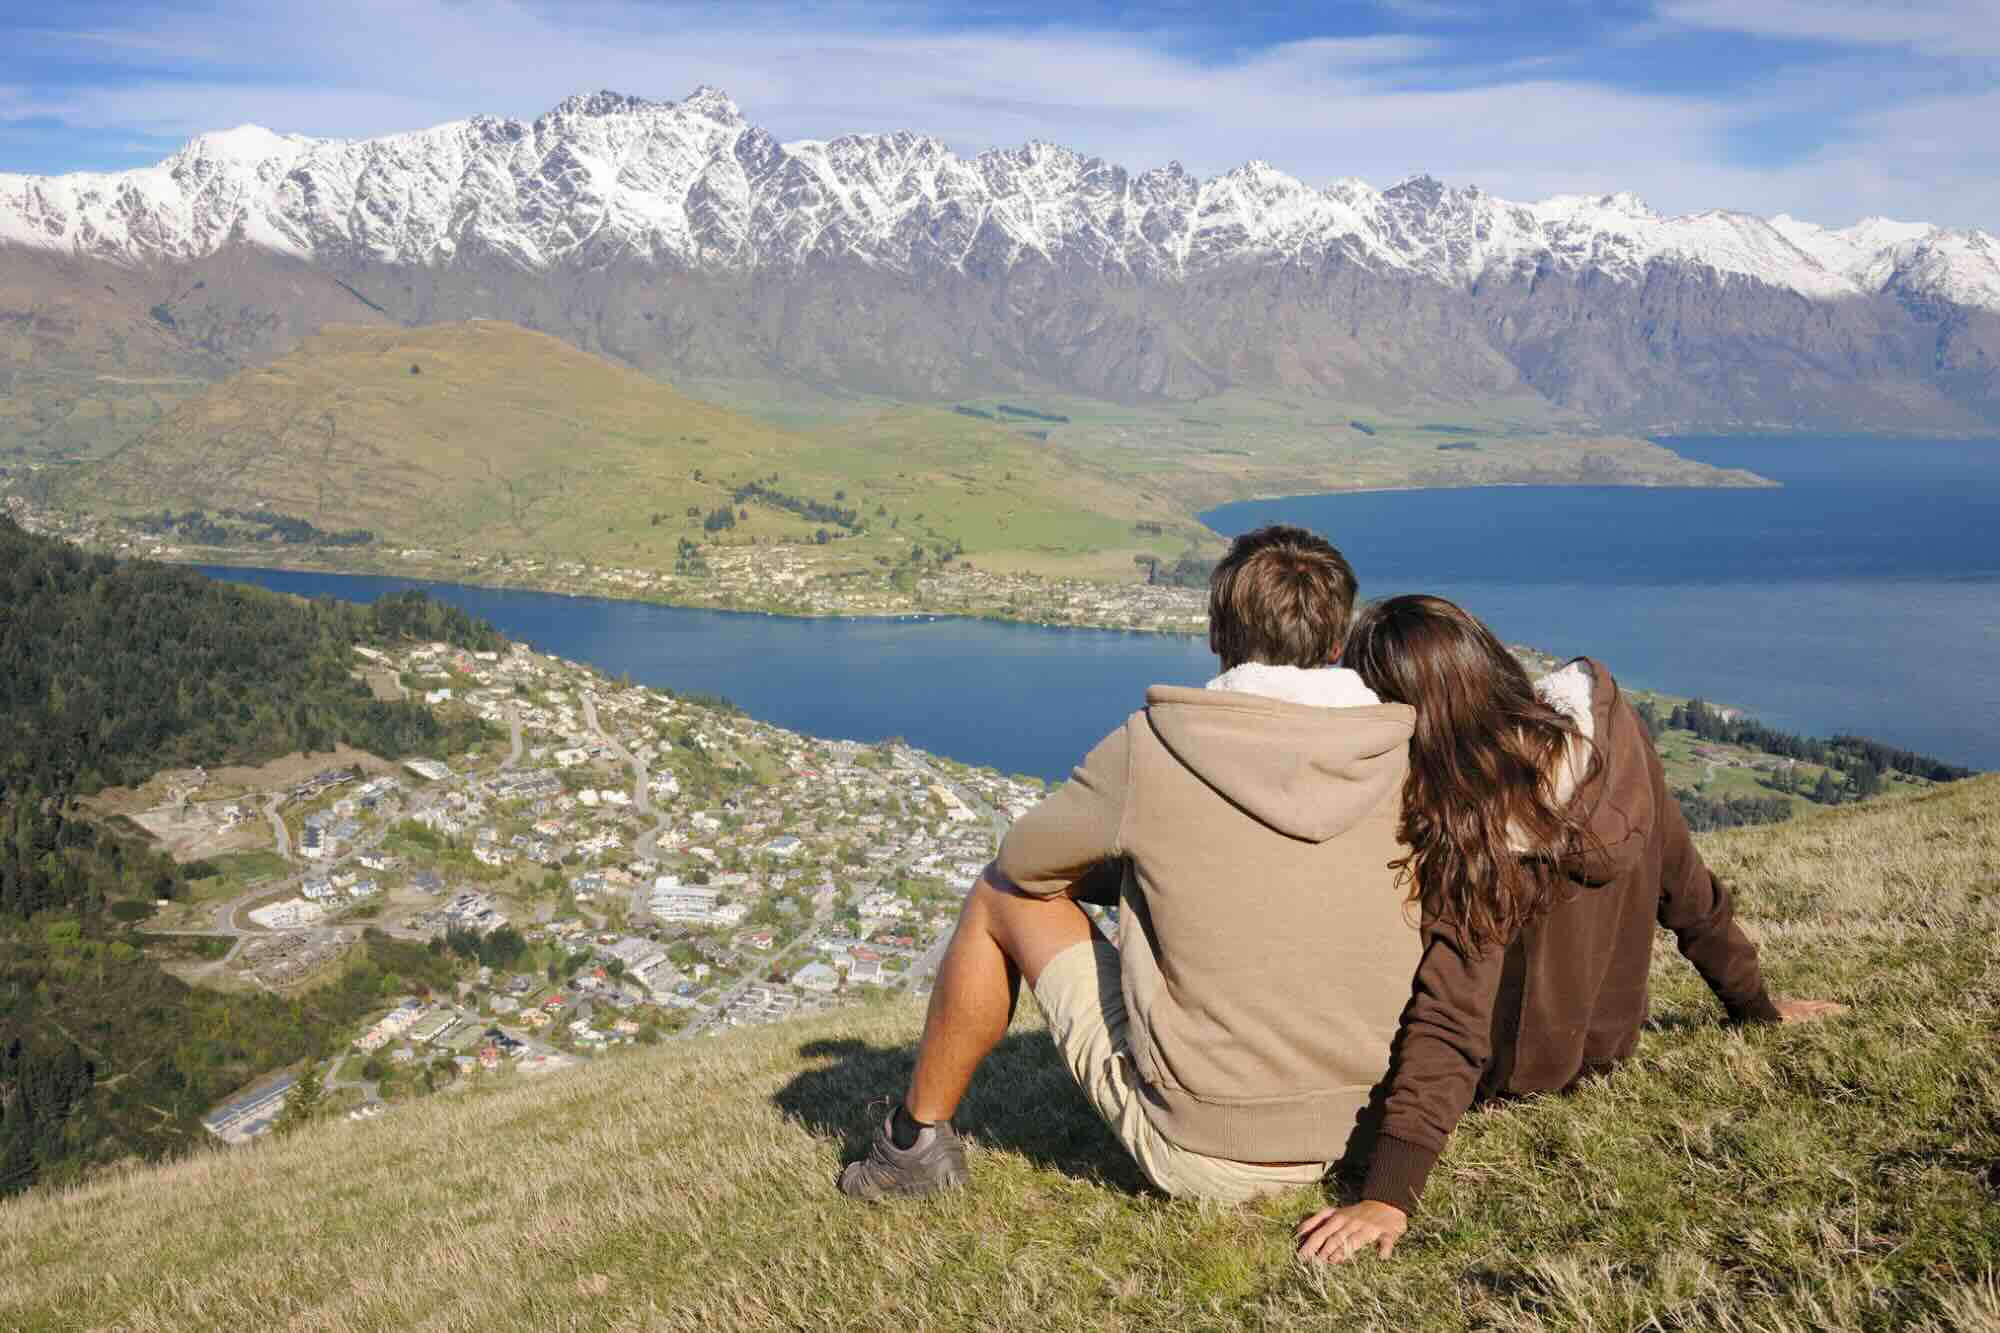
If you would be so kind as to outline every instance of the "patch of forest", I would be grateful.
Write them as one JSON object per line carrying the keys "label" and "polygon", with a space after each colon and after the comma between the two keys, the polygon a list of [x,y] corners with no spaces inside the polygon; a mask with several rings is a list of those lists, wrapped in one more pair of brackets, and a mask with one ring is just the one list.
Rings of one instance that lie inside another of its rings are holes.
{"label": "patch of forest", "polygon": [[268,510],[242,510],[223,507],[213,517],[200,508],[177,514],[171,510],[123,518],[119,522],[129,529],[203,545],[218,546],[273,543],[330,547],[366,545],[374,541],[374,533],[366,528],[326,532],[305,519]]}
{"label": "patch of forest", "polygon": [[92,555],[0,522],[0,838],[0,1194],[72,1177],[89,1165],[132,1155],[157,1157],[201,1141],[200,1113],[245,1080],[318,1050],[392,989],[449,970],[438,956],[379,937],[336,986],[298,1001],[193,989],[160,969],[127,925],[150,900],[183,894],[188,871],[137,838],[84,817],[76,799],[109,784],[139,782],[164,767],[259,762],[293,751],[329,751],[341,741],[389,757],[457,752],[488,737],[484,723],[443,723],[415,702],[380,702],[351,674],[357,641],[440,640],[475,650],[502,646],[491,627],[413,592],[365,606],[299,599],[207,579],[195,571]]}
{"label": "patch of forest", "polygon": [[1668,729],[1688,732],[1705,741],[1738,746],[1822,769],[1815,781],[1808,784],[1788,767],[1776,769],[1763,781],[1773,795],[1711,797],[1687,790],[1675,793],[1691,829],[1696,832],[1783,822],[1791,818],[1796,807],[1789,798],[1796,795],[1824,806],[1880,795],[1890,772],[1938,782],[1951,782],[1975,776],[1976,771],[1909,750],[1858,736],[1840,735],[1826,741],[1784,732],[1742,715],[1730,717],[1701,699],[1693,699],[1663,715],[1649,702],[1641,701],[1636,710],[1655,739]]}
{"label": "patch of forest", "polygon": [[1071,420],[1067,415],[1050,413],[1024,406],[1002,403],[998,403],[995,408],[999,413],[1016,418],[1059,424],[1066,424]]}
{"label": "patch of forest", "polygon": [[229,762],[257,763],[294,751],[328,751],[341,741],[386,756],[459,750],[485,733],[478,724],[443,725],[420,703],[378,701],[352,674],[355,643],[389,639],[439,640],[474,649],[498,649],[504,642],[494,630],[457,610],[412,592],[363,606],[329,600],[304,601],[249,587],[213,581],[190,569],[90,555],[0,519],[0,688],[0,803],[29,788],[48,796],[88,793],[107,785],[140,781],[160,768]]}
{"label": "patch of forest", "polygon": [[833,524],[849,531],[858,531],[862,525],[859,509],[838,503],[846,498],[844,491],[836,491],[833,504],[810,497],[788,494],[777,489],[773,483],[778,479],[774,476],[768,481],[753,480],[735,488],[734,501],[739,506],[753,500],[794,514],[809,521]]}
{"label": "patch of forest", "polygon": [[46,913],[27,923],[0,924],[0,1198],[40,1183],[59,1186],[97,1167],[132,1157],[158,1161],[212,1142],[199,1120],[210,1107],[261,1074],[334,1051],[387,995],[445,989],[457,970],[442,948],[391,939],[371,928],[339,979],[294,999],[263,993],[226,993],[188,985],[160,969],[142,951],[140,938],[97,918]]}
{"label": "patch of forest", "polygon": [[[1827,741],[1780,731],[1745,716],[1728,717],[1700,698],[1676,706],[1666,720],[1666,726],[1691,732],[1703,740],[1738,745],[1783,758],[1841,770],[1853,782],[1857,774],[1877,777],[1892,771],[1933,781],[1948,782],[1975,776],[1976,771],[1926,755],[1859,736],[1838,735]],[[1874,794],[1872,789],[1858,794]]]}

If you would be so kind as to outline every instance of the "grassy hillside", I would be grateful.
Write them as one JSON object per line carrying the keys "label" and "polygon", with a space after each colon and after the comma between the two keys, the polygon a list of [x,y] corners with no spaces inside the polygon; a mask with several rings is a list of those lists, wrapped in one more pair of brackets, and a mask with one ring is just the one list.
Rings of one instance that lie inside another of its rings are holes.
{"label": "grassy hillside", "polygon": [[[1532,397],[1413,403],[1393,412],[1366,403],[1234,389],[1193,403],[1139,405],[1029,390],[959,401],[956,414],[1047,435],[1048,441],[1139,487],[1167,496],[1186,514],[1244,498],[1356,489],[1507,484],[1734,486],[1766,484],[1751,474],[1693,462],[1649,441],[1616,435]],[[880,413],[881,401],[771,382],[703,380],[686,385],[689,392],[794,430],[815,431]]]}
{"label": "grassy hillside", "polygon": [[1292,1260],[1288,1233],[1317,1190],[1237,1210],[1153,1198],[1087,1111],[1036,1025],[1024,1019],[978,1082],[960,1121],[977,1141],[972,1188],[943,1200],[863,1208],[832,1194],[835,1166],[864,1130],[869,1100],[900,1088],[920,1016],[909,1006],[751,1032],[413,1106],[380,1123],[333,1123],[286,1142],[115,1176],[59,1196],[31,1196],[0,1207],[0,1325],[20,1329],[279,1327],[328,1329],[969,1328],[1110,1329],[1247,1326],[1412,1329],[1992,1329],[2000,1326],[2000,801],[2000,777],[1704,841],[1714,865],[1734,882],[1779,989],[1845,998],[1857,1013],[1826,1027],[1727,1033],[1693,974],[1664,947],[1657,961],[1654,1019],[1631,1065],[1576,1092],[1474,1114],[1455,1138],[1398,1258],[1309,1271]]}
{"label": "grassy hillside", "polygon": [[[271,365],[241,373],[199,394],[126,446],[54,483],[58,501],[126,514],[232,508],[298,517],[327,532],[366,529],[382,543],[659,568],[673,566],[680,540],[812,542],[820,531],[857,567],[906,554],[913,538],[962,544],[965,554],[1059,563],[1111,549],[1128,573],[1136,551],[1177,552],[1201,531],[1192,522],[1172,522],[1170,509],[1017,429],[937,409],[884,409],[812,438],[689,397],[649,377],[507,323],[481,321],[421,328],[329,327]],[[852,512],[847,525],[735,495],[753,479],[789,497]],[[704,517],[726,508],[737,521],[723,532],[705,529]],[[1141,536],[1132,524],[1167,519],[1169,532]]]}
{"label": "grassy hillside", "polygon": [[59,261],[0,252],[0,465],[94,453],[135,436],[228,369],[227,359],[181,341],[166,324],[143,314],[152,295],[136,274],[122,291],[87,281]]}

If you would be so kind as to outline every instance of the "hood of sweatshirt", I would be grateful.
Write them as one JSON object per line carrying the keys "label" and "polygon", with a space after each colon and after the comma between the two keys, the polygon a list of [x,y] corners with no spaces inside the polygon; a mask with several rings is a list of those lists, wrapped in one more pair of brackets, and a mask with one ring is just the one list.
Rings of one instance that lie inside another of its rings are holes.
{"label": "hood of sweatshirt", "polygon": [[1146,718],[1173,757],[1233,805],[1285,836],[1319,844],[1341,834],[1399,791],[1407,770],[1407,744],[1414,729],[1415,711],[1405,705],[1380,703],[1354,672],[1339,667],[1310,668],[1239,666],[1199,690],[1158,685],[1148,691]]}
{"label": "hood of sweatshirt", "polygon": [[1558,800],[1572,802],[1585,817],[1587,835],[1583,845],[1564,858],[1563,867],[1570,876],[1588,885],[1604,885],[1629,870],[1649,847],[1656,814],[1649,760],[1653,745],[1635,711],[1623,706],[1615,680],[1599,662],[1579,658],[1536,682],[1538,696],[1576,723],[1581,734],[1549,781]]}

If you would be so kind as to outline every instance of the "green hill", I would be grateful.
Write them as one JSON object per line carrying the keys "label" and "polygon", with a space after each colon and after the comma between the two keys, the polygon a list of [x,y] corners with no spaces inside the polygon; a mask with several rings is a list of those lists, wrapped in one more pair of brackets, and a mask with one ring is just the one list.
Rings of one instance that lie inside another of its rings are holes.
{"label": "green hill", "polygon": [[[201,509],[213,520],[225,509],[303,520],[322,533],[367,532],[382,544],[671,568],[682,540],[826,542],[857,568],[906,555],[914,539],[1019,566],[1098,561],[1129,576],[1133,553],[1175,554],[1205,534],[1166,504],[1016,427],[931,408],[887,408],[811,437],[688,397],[640,373],[505,322],[481,321],[407,329],[332,325],[272,364],[242,372],[188,400],[129,444],[51,483],[58,502],[129,515]],[[1135,521],[1164,523],[1160,533],[1135,533]],[[708,515],[730,518],[719,532]]]}
{"label": "green hill", "polygon": [[905,1075],[920,1014],[901,1005],[613,1059],[540,1082],[507,1082],[410,1106],[377,1123],[332,1123],[279,1143],[121,1174],[0,1205],[0,1325],[12,1329],[295,1327],[335,1330],[1138,1328],[1943,1330],[2000,1328],[2000,821],[2000,778],[1703,839],[1714,866],[1734,883],[1777,989],[1846,999],[1856,1014],[1823,1027],[1727,1033],[1693,973],[1663,947],[1656,963],[1654,1019],[1629,1067],[1572,1093],[1475,1113],[1457,1134],[1398,1258],[1309,1271],[1290,1259],[1289,1231],[1315,1190],[1243,1210],[1164,1202],[1146,1194],[1031,1022],[1024,1022],[978,1081],[960,1120],[976,1141],[972,1188],[942,1200],[867,1208],[836,1198],[835,1164],[864,1130],[869,1099],[894,1093]]}

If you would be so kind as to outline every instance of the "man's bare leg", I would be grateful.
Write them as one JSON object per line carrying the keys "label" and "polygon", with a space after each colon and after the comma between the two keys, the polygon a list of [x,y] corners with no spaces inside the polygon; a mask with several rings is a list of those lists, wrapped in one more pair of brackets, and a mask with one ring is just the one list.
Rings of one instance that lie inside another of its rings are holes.
{"label": "man's bare leg", "polygon": [[1035,899],[997,881],[990,870],[970,890],[935,982],[911,1086],[903,1102],[877,1127],[868,1155],[843,1167],[837,1186],[844,1195],[863,1200],[923,1196],[965,1184],[967,1173],[964,1146],[950,1122],[979,1065],[1004,1036],[1022,978],[1033,985],[1052,958],[1092,937],[1091,922],[1071,898]]}
{"label": "man's bare leg", "polygon": [[1032,987],[1050,960],[1093,935],[1092,923],[1077,904],[1067,897],[1035,898],[981,876],[969,894],[936,977],[912,1081],[904,1103],[910,1115],[920,1122],[948,1121],[955,1112],[979,1064],[1002,1039],[1010,1023],[1022,979]]}

